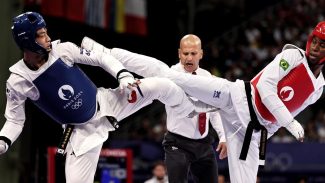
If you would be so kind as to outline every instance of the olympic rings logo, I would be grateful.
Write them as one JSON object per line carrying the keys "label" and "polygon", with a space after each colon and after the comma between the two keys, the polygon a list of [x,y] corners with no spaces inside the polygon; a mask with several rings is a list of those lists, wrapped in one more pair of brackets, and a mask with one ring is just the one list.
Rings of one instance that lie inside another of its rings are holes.
{"label": "olympic rings logo", "polygon": [[289,169],[293,164],[293,162],[292,158],[290,154],[286,153],[275,154],[271,152],[268,152],[266,155],[266,164],[265,169],[270,170],[276,170],[285,171]]}
{"label": "olympic rings logo", "polygon": [[78,99],[78,101],[77,101],[72,105],[71,106],[72,109],[75,110],[81,107],[82,105],[82,99]]}

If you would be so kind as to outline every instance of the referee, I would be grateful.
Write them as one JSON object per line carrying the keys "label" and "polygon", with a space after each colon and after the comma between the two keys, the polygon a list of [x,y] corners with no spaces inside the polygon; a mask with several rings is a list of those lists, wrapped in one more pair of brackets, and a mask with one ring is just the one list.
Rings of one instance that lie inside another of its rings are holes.
{"label": "referee", "polygon": [[[187,183],[189,172],[190,172],[194,181],[202,183],[209,182],[217,182],[218,173],[214,147],[212,145],[215,139],[212,134],[209,134],[209,122],[220,138],[217,150],[220,151],[219,158],[222,159],[227,156],[227,151],[224,132],[220,117],[218,112],[208,113],[202,113],[192,118],[179,118],[172,107],[166,106],[167,120],[167,126],[168,132],[166,133],[163,141],[163,145],[165,153],[165,161],[168,173],[169,183]],[[203,55],[203,51],[201,48],[201,39],[195,35],[190,34],[185,36],[181,39],[178,54],[180,62],[171,68],[181,72],[182,72],[210,77],[213,77],[208,71],[198,67]],[[192,100],[196,101],[198,100],[192,97]]]}

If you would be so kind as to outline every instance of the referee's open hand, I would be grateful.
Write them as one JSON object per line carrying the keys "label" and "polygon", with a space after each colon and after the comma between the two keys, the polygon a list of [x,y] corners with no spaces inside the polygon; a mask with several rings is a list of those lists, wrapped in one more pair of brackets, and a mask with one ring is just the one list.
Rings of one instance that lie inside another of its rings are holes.
{"label": "referee's open hand", "polygon": [[216,150],[218,153],[219,151],[219,159],[223,159],[227,157],[227,147],[226,142],[220,142],[218,145],[217,149]]}

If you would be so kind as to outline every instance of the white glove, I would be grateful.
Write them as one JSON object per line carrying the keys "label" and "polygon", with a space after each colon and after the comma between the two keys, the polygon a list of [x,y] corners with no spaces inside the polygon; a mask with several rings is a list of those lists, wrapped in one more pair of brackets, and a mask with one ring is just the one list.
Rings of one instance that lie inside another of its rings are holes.
{"label": "white glove", "polygon": [[81,44],[81,47],[87,50],[89,50],[97,52],[103,52],[108,54],[110,53],[110,49],[107,48],[90,38],[88,37],[84,37]]}
{"label": "white glove", "polygon": [[1,154],[5,153],[8,149],[8,146],[6,142],[2,140],[0,140],[0,154]]}
{"label": "white glove", "polygon": [[304,136],[304,130],[302,126],[298,121],[294,119],[293,121],[286,126],[286,129],[299,141],[303,142]]}
{"label": "white glove", "polygon": [[118,78],[117,78],[119,83],[119,87],[120,93],[124,93],[128,96],[128,100],[131,100],[132,98],[132,91],[134,91],[134,85],[135,87],[138,83],[138,81],[134,78],[132,74],[128,72],[121,72],[123,73],[119,74]]}

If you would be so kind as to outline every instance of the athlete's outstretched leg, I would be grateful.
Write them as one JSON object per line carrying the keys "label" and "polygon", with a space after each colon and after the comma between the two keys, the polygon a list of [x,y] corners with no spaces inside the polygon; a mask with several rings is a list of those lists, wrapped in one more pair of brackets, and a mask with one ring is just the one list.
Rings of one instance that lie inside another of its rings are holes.
{"label": "athlete's outstretched leg", "polygon": [[111,55],[121,62],[125,67],[129,70],[145,77],[151,77],[155,76],[168,78],[174,82],[179,86],[187,93],[192,96],[193,96],[201,101],[216,107],[221,108],[229,104],[230,102],[230,95],[228,86],[230,82],[224,79],[216,77],[214,78],[206,77],[184,73],[179,72],[171,69],[164,63],[154,58],[130,52],[126,50],[116,48],[112,49],[107,49],[102,45],[89,38],[85,37],[82,42],[81,46],[86,49],[90,50],[103,52]]}
{"label": "athlete's outstretched leg", "polygon": [[199,99],[199,100],[216,107],[221,108],[229,104],[230,100],[229,86],[230,82],[224,79],[216,77],[208,77],[193,75],[186,73],[179,72],[169,68],[166,64],[154,58],[130,52],[122,49],[116,48],[112,49],[110,54],[118,60],[129,70],[145,77],[153,77],[151,76],[165,77],[171,80],[183,89],[186,93]]}

